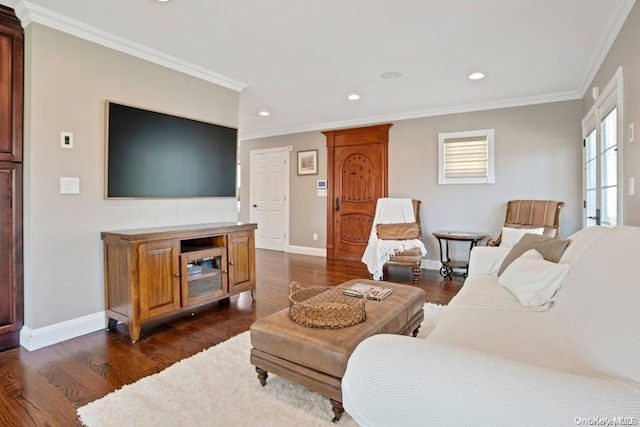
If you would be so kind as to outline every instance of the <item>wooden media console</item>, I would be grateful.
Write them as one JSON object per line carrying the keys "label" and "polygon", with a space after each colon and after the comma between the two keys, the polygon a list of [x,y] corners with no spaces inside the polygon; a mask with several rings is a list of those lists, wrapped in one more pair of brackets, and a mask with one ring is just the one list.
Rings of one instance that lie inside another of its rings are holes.
{"label": "wooden media console", "polygon": [[258,225],[229,222],[118,231],[102,232],[101,236],[104,244],[106,309],[109,329],[114,328],[118,321],[128,324],[131,342],[139,341],[141,326],[146,322],[184,311],[249,290],[254,294],[255,282],[255,251],[254,232]]}

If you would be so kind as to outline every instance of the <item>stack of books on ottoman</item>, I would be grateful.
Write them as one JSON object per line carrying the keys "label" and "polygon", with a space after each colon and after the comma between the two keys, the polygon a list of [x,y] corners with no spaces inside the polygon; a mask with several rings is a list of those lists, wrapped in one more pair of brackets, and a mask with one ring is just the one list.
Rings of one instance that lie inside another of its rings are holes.
{"label": "stack of books on ottoman", "polygon": [[380,301],[384,299],[392,293],[392,289],[361,283],[356,283],[342,292],[346,295],[356,297],[361,297],[364,295],[366,295],[368,299],[373,300]]}

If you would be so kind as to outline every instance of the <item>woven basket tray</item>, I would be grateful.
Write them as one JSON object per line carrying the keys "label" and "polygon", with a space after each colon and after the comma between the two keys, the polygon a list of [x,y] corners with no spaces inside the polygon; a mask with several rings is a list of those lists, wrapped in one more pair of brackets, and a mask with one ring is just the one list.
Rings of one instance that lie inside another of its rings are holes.
{"label": "woven basket tray", "polygon": [[322,286],[302,287],[296,282],[290,284],[290,299],[289,316],[291,320],[306,327],[325,328],[343,328],[360,323],[366,319],[365,308],[367,297],[356,297],[344,295],[345,288],[341,287]]}

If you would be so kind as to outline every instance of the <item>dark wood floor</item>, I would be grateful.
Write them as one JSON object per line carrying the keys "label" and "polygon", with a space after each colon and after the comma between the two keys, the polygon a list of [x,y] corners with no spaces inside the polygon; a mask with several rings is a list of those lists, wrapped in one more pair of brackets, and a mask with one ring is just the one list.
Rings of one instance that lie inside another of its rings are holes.
{"label": "dark wood floor", "polygon": [[[0,426],[70,426],[79,425],[76,414],[76,409],[142,377],[156,373],[180,360],[247,330],[255,320],[288,306],[289,282],[297,281],[304,285],[335,285],[350,279],[369,277],[363,263],[335,260],[257,249],[257,281],[256,302],[247,291],[224,302],[219,302],[199,309],[190,316],[183,316],[143,327],[141,340],[133,345],[129,340],[126,327],[120,325],[114,332],[99,331],[32,352],[19,348],[0,353]],[[426,291],[426,301],[447,304],[461,287],[461,280],[445,281],[434,271],[423,270],[419,286]],[[384,279],[394,282],[412,284],[410,268],[391,268]]]}

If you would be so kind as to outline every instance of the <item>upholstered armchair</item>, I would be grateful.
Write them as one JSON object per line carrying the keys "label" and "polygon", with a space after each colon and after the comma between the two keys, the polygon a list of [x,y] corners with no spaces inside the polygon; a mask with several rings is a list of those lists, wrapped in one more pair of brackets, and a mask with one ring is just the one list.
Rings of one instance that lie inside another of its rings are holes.
{"label": "upholstered armchair", "polygon": [[[423,256],[419,247],[415,248],[409,249],[398,253],[390,257],[389,261],[385,263],[385,268],[389,266],[394,266],[407,267],[411,268],[413,277],[413,283],[418,285],[421,269],[421,264]],[[419,200],[412,199],[412,204],[414,212],[415,221],[417,225],[417,238],[421,240],[422,234],[420,219],[420,211],[421,201]]]}
{"label": "upholstered armchair", "polygon": [[413,278],[413,283],[418,285],[421,269],[421,262],[426,253],[426,249],[421,239],[422,233],[420,222],[420,209],[421,201],[413,199],[400,199],[380,198],[377,204],[375,217],[368,245],[362,260],[367,264],[371,277],[376,280],[382,279],[383,271],[392,266],[411,267]]}
{"label": "upholstered armchair", "polygon": [[[539,227],[543,228],[543,234],[555,238],[559,237],[559,218],[561,209],[564,205],[564,202],[547,200],[510,200],[507,205],[504,227],[515,228],[534,228]],[[502,233],[496,240],[490,239],[487,243],[488,246],[499,246],[502,238]]]}

